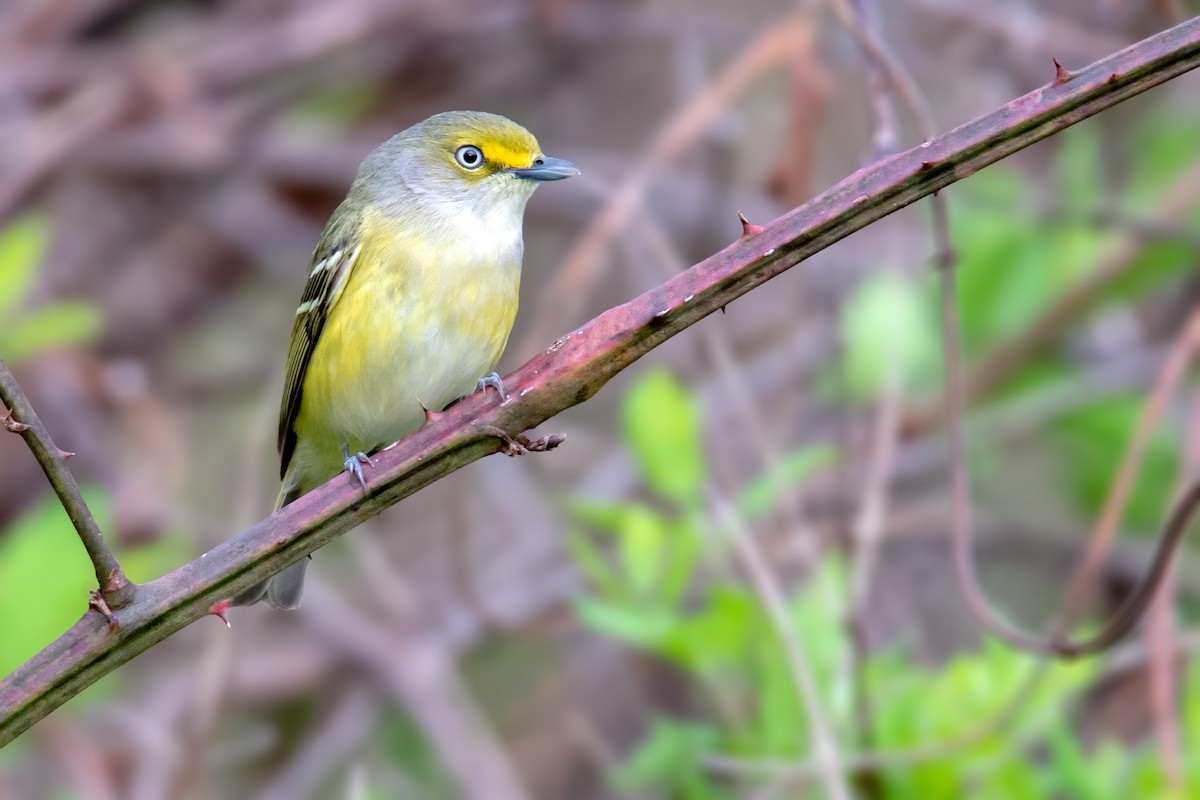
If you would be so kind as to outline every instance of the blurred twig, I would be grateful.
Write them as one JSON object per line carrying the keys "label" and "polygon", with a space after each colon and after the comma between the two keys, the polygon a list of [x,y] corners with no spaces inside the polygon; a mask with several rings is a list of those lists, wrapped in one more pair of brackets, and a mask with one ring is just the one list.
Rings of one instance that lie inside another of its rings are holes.
{"label": "blurred twig", "polygon": [[[782,469],[783,453],[776,434],[764,425],[764,415],[737,360],[728,329],[720,326],[704,326],[697,334],[708,358],[716,368],[724,395],[728,398],[731,410],[745,435],[740,439],[753,449],[775,493],[782,498],[787,497],[789,488]],[[643,214],[635,224],[628,239],[642,242],[647,257],[661,267],[661,272],[668,278],[687,268],[682,256],[650,214]],[[796,502],[783,502],[783,522],[797,543],[797,552],[810,565],[815,564],[817,549],[816,539],[804,521],[801,511]]]}
{"label": "blurred twig", "polygon": [[318,579],[310,584],[314,609],[304,618],[322,635],[333,641],[374,676],[379,685],[410,715],[432,745],[459,789],[458,796],[470,800],[528,800],[528,793],[459,676],[452,652],[422,628],[425,615],[413,608],[381,625],[329,589]]}
{"label": "blurred twig", "polygon": [[1148,664],[1147,698],[1160,760],[1165,776],[1174,796],[1184,797],[1184,789],[1181,759],[1181,738],[1177,708],[1177,682],[1178,674],[1176,655],[1177,645],[1176,619],[1173,606],[1175,582],[1173,570],[1168,570],[1148,609],[1145,636],[1147,644]]}
{"label": "blurred twig", "polygon": [[[110,52],[98,47],[73,49],[57,41],[30,47],[7,47],[0,55],[0,101],[14,98],[34,109],[47,97],[67,97],[34,119],[32,134],[0,153],[11,166],[0,178],[0,220],[4,219],[59,165],[81,156],[144,171],[146,167],[194,169],[197,161],[209,167],[233,157],[238,147],[236,137],[220,135],[233,129],[227,125],[195,125],[200,118],[226,123],[248,116],[247,109],[271,100],[271,92],[287,91],[279,86],[267,87],[258,98],[247,100],[247,89],[264,87],[268,80],[355,46],[364,47],[404,30],[404,44],[413,43],[412,31],[425,27],[486,30],[511,9],[501,8],[465,14],[464,2],[399,3],[386,0],[348,0],[335,4],[295,4],[295,11],[249,19],[217,14],[213,23],[196,25],[189,33],[190,44],[168,54],[137,46]],[[9,16],[0,23],[21,25]],[[66,39],[70,30],[55,32]]]}
{"label": "blurred twig", "polygon": [[319,787],[327,783],[330,775],[340,766],[358,753],[375,728],[380,709],[380,699],[365,687],[352,685],[343,694],[319,727],[303,744],[292,758],[257,795],[257,800],[296,800],[318,796]]}
{"label": "blurred twig", "polygon": [[[870,710],[868,694],[861,685],[865,679],[860,668],[865,659],[865,612],[876,563],[883,539],[889,484],[894,467],[901,409],[904,403],[904,389],[898,363],[892,358],[885,372],[873,433],[869,460],[858,514],[854,522],[854,558],[847,620],[852,646],[848,652],[847,665],[854,676],[856,713],[861,734],[868,735]],[[841,21],[856,40],[869,70],[868,85],[875,131],[872,137],[876,158],[887,155],[899,148],[900,137],[893,94],[898,96],[909,109],[926,141],[934,135],[935,123],[927,101],[903,64],[893,56],[877,29],[877,10],[871,1],[834,0],[833,6]],[[932,234],[938,267],[944,271],[954,269],[955,261],[944,200],[935,193],[931,199],[933,206]]]}
{"label": "blurred twig", "polygon": [[[964,402],[968,404],[986,396],[1009,380],[1018,370],[1032,359],[1041,356],[1052,343],[1104,298],[1114,285],[1139,264],[1146,245],[1146,234],[1140,230],[1132,230],[1110,248],[1103,260],[1091,271],[1061,294],[1029,324],[985,354],[971,370],[963,386]],[[1178,177],[1164,194],[1161,205],[1153,213],[1161,227],[1177,225],[1200,203],[1200,161]],[[905,435],[910,438],[920,435],[942,421],[942,408],[932,405],[908,412],[904,421]]]}
{"label": "blurred twig", "polygon": [[725,110],[735,98],[764,73],[789,58],[811,22],[802,14],[767,29],[744,49],[732,63],[703,91],[672,116],[654,139],[644,154],[633,162],[625,179],[613,192],[602,210],[577,239],[553,279],[544,290],[542,307],[553,312],[531,330],[517,350],[528,352],[549,337],[559,326],[570,323],[586,298],[604,249],[639,207],[644,193],[663,166],[682,152]]}
{"label": "blurred twig", "polygon": [[9,431],[21,434],[41,466],[76,530],[92,562],[99,589],[92,601],[97,611],[112,619],[111,612],[126,606],[134,597],[135,586],[125,576],[116,558],[108,547],[98,526],[80,492],[65,459],[75,454],[57,448],[7,365],[0,358],[0,402],[9,409],[9,415],[3,419],[3,425]]}
{"label": "blurred twig", "polygon": [[944,334],[947,351],[947,393],[953,501],[955,566],[973,615],[988,631],[1016,647],[1040,654],[1074,657],[1102,651],[1123,637],[1137,623],[1171,564],[1172,557],[1200,503],[1200,482],[1191,484],[1172,510],[1145,576],[1100,631],[1082,640],[1069,640],[1066,630],[1093,588],[1102,559],[1110,547],[1150,437],[1163,411],[1200,344],[1200,310],[1195,311],[1165,362],[1140,417],[1082,561],[1073,578],[1058,621],[1047,638],[1030,635],[1003,620],[987,599],[978,580],[971,550],[971,518],[961,421],[961,394],[954,388],[959,386],[959,344],[954,282],[950,279],[943,291]]}
{"label": "blurred twig", "polygon": [[[1177,796],[1184,797],[1183,756],[1183,738],[1179,719],[1178,696],[1179,661],[1177,655],[1183,644],[1177,625],[1177,618],[1173,604],[1177,581],[1177,570],[1170,570],[1149,611],[1145,638],[1148,657],[1148,700],[1154,722],[1154,732],[1163,768],[1172,789]],[[1192,396],[1183,445],[1184,456],[1178,472],[1173,496],[1177,496],[1200,475],[1200,391]]]}
{"label": "blurred twig", "polygon": [[[1122,457],[1089,543],[1088,549],[1072,583],[1065,609],[1065,615],[1070,618],[1078,612],[1093,589],[1096,574],[1115,537],[1151,438],[1170,401],[1174,396],[1188,368],[1200,351],[1200,308],[1191,314],[1182,332],[1171,348],[1158,374]],[[1196,489],[1181,488],[1176,494],[1184,498]]]}
{"label": "blurred twig", "polygon": [[[858,775],[944,759],[976,745],[1010,725],[1014,718],[1027,707],[1028,701],[1038,686],[1044,670],[1039,664],[1020,683],[1017,688],[997,712],[962,733],[945,740],[901,750],[845,754],[840,764],[848,775]],[[717,774],[764,777],[771,777],[789,784],[811,782],[821,775],[821,765],[815,762],[803,763],[788,762],[777,759],[750,759],[733,757],[723,754],[711,753],[703,756],[701,762],[708,769]]]}
{"label": "blurred twig", "polygon": [[849,800],[850,794],[832,721],[825,711],[806,649],[794,628],[785,598],[759,549],[728,502],[718,502],[718,515],[728,526],[733,553],[749,577],[755,592],[759,595],[780,643],[794,683],[798,701],[805,710],[811,732],[814,765],[816,774],[829,798]]}
{"label": "blurred twig", "polygon": [[671,337],[820,250],[883,217],[1037,141],[1200,65],[1200,18],[1147,39],[1074,74],[1069,81],[1046,86],[931,141],[859,171],[816,198],[635,299],[610,310],[568,334],[505,379],[511,399],[498,405],[492,396],[474,395],[379,455],[366,495],[344,474],[174,572],[142,587],[136,600],[115,614],[119,624],[114,630],[88,614],[45,650],[0,683],[0,743],[5,743],[95,680],[193,621],[216,610],[214,605],[275,573],[392,504],[454,470],[506,446],[496,433],[524,431],[591,397],[616,374]]}

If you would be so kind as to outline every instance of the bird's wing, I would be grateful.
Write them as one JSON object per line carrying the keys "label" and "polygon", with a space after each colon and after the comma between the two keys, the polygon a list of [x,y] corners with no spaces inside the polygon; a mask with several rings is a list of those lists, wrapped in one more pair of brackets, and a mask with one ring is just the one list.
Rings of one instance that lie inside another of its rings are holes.
{"label": "bird's wing", "polygon": [[310,358],[330,313],[344,288],[362,246],[357,237],[327,236],[322,238],[313,256],[310,272],[301,301],[297,309],[289,347],[284,390],[281,403],[278,434],[278,447],[281,457],[281,479],[285,476],[296,445],[294,426],[300,407],[303,385]]}

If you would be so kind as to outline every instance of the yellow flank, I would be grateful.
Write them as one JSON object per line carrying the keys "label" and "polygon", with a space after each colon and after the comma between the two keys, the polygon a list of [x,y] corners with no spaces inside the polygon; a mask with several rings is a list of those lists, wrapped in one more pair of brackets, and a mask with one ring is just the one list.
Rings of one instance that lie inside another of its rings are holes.
{"label": "yellow flank", "polygon": [[474,389],[479,378],[493,370],[505,346],[517,312],[521,251],[518,227],[489,232],[491,247],[477,248],[474,235],[448,235],[445,229],[417,230],[370,208],[363,218],[361,250],[313,352],[303,387],[303,398],[295,426],[298,439],[293,478],[303,492],[315,487],[343,469],[342,445],[348,444],[351,452],[369,451],[390,443],[420,426],[424,418],[421,403],[436,410]]}

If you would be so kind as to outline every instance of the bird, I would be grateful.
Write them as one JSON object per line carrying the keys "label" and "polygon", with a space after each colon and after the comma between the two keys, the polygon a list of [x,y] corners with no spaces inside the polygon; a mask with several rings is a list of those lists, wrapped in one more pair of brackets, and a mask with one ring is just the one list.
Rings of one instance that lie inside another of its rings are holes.
{"label": "bird", "polygon": [[[344,200],[331,215],[315,248],[291,333],[278,426],[281,484],[276,510],[346,470],[366,488],[363,465],[371,463],[370,454],[420,428],[427,409],[440,410],[463,395],[492,388],[504,399],[504,386],[494,369],[505,349],[517,312],[523,249],[523,218],[527,202],[538,185],[580,174],[574,163],[545,155],[529,130],[502,116],[486,112],[454,111],[433,115],[393,136],[365,157]],[[300,606],[307,556],[234,598],[233,605],[249,605],[264,600],[276,610]]]}

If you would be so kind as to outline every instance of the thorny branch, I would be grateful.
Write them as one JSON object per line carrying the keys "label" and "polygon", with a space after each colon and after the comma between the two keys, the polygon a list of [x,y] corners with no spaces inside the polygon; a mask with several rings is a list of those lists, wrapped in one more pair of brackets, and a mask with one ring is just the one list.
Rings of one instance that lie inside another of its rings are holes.
{"label": "thorny branch", "polygon": [[[1200,21],[1199,17],[1151,37],[1073,74],[1068,81],[1048,84],[946,134],[859,171],[802,206],[627,303],[611,309],[562,338],[505,379],[511,398],[498,405],[493,396],[474,395],[381,454],[365,495],[356,483],[342,475],[170,574],[140,587],[134,601],[115,612],[115,629],[97,614],[85,614],[69,631],[0,683],[0,744],[4,744],[97,679],[214,609],[215,604],[266,578],[410,494],[470,462],[499,451],[502,442],[479,428],[488,424],[512,434],[532,428],[565,409],[589,399],[616,374],[659,345],[735,299],[863,227],[1071,125],[1200,65]],[[1175,513],[1165,546],[1174,546],[1200,496],[1194,490]]]}
{"label": "thorny branch", "polygon": [[7,365],[0,358],[0,401],[10,412],[2,421],[6,429],[22,436],[45,473],[77,532],[93,564],[99,591],[93,595],[92,606],[111,619],[111,611],[122,608],[133,599],[135,587],[125,576],[116,558],[108,547],[96,522],[81,494],[77,484],[66,463],[66,458],[75,454],[58,449]]}

